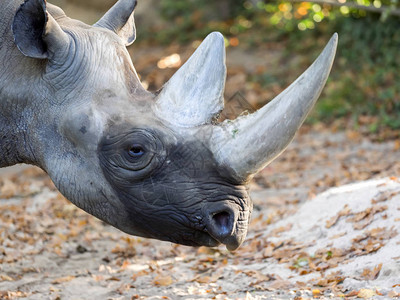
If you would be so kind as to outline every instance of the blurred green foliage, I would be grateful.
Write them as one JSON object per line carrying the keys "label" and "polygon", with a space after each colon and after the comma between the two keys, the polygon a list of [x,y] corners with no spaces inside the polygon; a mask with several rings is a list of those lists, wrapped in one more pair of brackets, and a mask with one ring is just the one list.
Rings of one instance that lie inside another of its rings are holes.
{"label": "blurred green foliage", "polygon": [[[400,33],[400,19],[391,18],[383,22],[379,20],[379,16],[369,15],[359,19],[349,18],[338,18],[328,24],[329,26],[324,31],[335,31],[339,33],[340,42],[335,66],[323,95],[318,103],[314,115],[315,119],[332,121],[336,117],[351,116],[357,125],[360,116],[376,116],[375,121],[369,125],[372,132],[376,132],[381,128],[388,127],[392,129],[400,129]],[[303,38],[317,39],[315,34],[310,32],[305,32]],[[292,41],[297,39],[292,37]]]}
{"label": "blurred green foliage", "polygon": [[[187,43],[202,38],[210,32],[216,30],[222,32],[227,38],[227,44],[238,41],[231,37],[240,37],[240,45],[248,48],[255,47],[268,43],[286,43],[286,56],[300,53],[308,58],[298,66],[300,73],[316,56],[333,32],[339,32],[339,47],[334,69],[328,83],[313,115],[311,120],[332,121],[339,117],[352,117],[356,127],[361,116],[373,116],[373,122],[368,125],[372,133],[383,128],[400,129],[400,30],[399,0],[326,0],[336,2],[337,5],[330,5],[320,0],[316,3],[308,2],[290,2],[250,0],[222,0],[218,1],[204,0],[160,0],[162,15],[168,25],[160,30],[155,30],[146,37],[159,43],[168,44],[172,41]],[[288,84],[286,76],[259,74],[249,79],[260,84],[265,89],[276,82]],[[371,11],[364,10],[362,6],[368,6]],[[298,74],[297,70],[291,70]]]}

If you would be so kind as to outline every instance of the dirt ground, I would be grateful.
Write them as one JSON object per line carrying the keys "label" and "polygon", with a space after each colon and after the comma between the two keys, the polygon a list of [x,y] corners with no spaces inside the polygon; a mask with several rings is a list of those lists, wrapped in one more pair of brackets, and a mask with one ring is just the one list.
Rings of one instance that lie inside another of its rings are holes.
{"label": "dirt ground", "polygon": [[[128,236],[88,215],[71,204],[56,191],[47,176],[36,168],[27,168],[15,174],[8,172],[0,176],[0,298],[9,299],[219,299],[306,299],[314,296],[321,299],[342,296],[368,298],[371,294],[383,298],[399,296],[400,280],[400,241],[397,234],[400,218],[400,185],[395,175],[400,174],[400,152],[399,141],[374,143],[352,131],[332,132],[333,128],[315,127],[304,128],[284,154],[264,170],[251,184],[251,194],[256,206],[246,243],[233,254],[222,247],[213,249],[188,247]],[[390,178],[360,189],[358,186],[347,188],[346,196],[331,199],[336,192],[315,196],[328,188],[362,180],[389,177]],[[342,238],[351,236],[352,246],[345,243],[332,244],[332,238]],[[301,229],[301,221],[313,229]],[[388,262],[388,251],[395,251]],[[364,260],[373,256],[373,262]],[[362,199],[355,197],[362,194]]]}
{"label": "dirt ground", "polygon": [[[84,213],[66,200],[57,192],[46,174],[34,167],[0,170],[0,299],[251,299],[366,298],[400,298],[400,241],[398,233],[400,220],[400,140],[375,142],[376,138],[365,137],[360,130],[343,129],[347,123],[339,122],[329,125],[304,126],[284,154],[262,171],[251,183],[250,189],[255,208],[247,239],[240,249],[232,254],[222,247],[213,249],[187,247],[129,236]],[[255,108],[278,93],[283,87],[277,86],[267,91],[248,83],[246,74],[264,71],[279,72],[281,45],[266,45],[265,49],[250,52],[229,48],[227,57],[228,71],[226,99],[231,100],[236,95]],[[159,89],[195,48],[172,45],[164,49],[135,46],[130,49],[137,69],[145,85],[154,90]],[[98,18],[99,12],[85,11],[75,14],[92,22]],[[376,180],[349,186],[347,184],[366,180]],[[68,12],[75,12],[74,7],[65,4]],[[296,55],[289,64],[296,64]]]}

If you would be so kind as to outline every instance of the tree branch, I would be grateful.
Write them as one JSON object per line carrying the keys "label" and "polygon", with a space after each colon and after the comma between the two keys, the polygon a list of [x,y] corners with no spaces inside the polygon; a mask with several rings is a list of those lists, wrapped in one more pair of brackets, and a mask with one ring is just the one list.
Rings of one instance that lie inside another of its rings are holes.
{"label": "tree branch", "polygon": [[344,6],[351,8],[354,8],[362,10],[369,11],[377,13],[383,13],[388,12],[389,15],[400,16],[400,9],[391,9],[391,8],[387,6],[383,6],[379,8],[376,7],[372,5],[366,6],[355,4],[357,3],[349,2],[342,3],[332,0],[285,0],[288,2],[308,2],[322,4],[326,4],[339,7]]}

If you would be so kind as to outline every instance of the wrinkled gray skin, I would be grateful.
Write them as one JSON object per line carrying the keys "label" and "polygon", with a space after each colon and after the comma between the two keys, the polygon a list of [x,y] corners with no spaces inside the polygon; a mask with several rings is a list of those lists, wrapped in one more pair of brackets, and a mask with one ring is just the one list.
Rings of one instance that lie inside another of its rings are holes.
{"label": "wrinkled gray skin", "polygon": [[[129,234],[196,246],[215,246],[223,242],[232,251],[244,241],[252,208],[245,183],[268,161],[256,158],[258,165],[237,167],[225,159],[230,151],[218,151],[216,140],[225,146],[232,136],[224,137],[224,125],[214,126],[211,121],[223,104],[222,96],[225,78],[223,39],[215,32],[183,71],[184,76],[176,75],[158,95],[148,92],[141,85],[126,48],[135,38],[133,11],[136,4],[134,0],[120,0],[94,27],[66,17],[62,10],[41,0],[0,0],[0,168],[21,163],[33,164],[46,171],[62,194],[73,203],[89,213]],[[297,125],[287,133],[287,140],[281,148],[273,150],[280,153],[291,139],[319,94],[318,90]],[[179,102],[191,97],[202,106],[186,113]],[[212,74],[203,78],[191,67],[197,65],[208,66]],[[218,57],[218,62],[207,62],[208,57]],[[219,45],[214,53],[210,50],[213,43]],[[216,82],[200,85],[205,80]]]}

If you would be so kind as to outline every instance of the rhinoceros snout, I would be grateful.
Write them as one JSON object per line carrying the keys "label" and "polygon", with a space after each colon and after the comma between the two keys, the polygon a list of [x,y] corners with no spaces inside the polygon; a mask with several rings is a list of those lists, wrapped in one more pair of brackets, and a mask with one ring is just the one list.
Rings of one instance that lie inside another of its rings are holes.
{"label": "rhinoceros snout", "polygon": [[244,231],[242,227],[240,231],[238,224],[243,222],[242,220],[238,220],[240,215],[239,211],[239,207],[234,207],[226,205],[223,205],[219,207],[215,207],[208,212],[208,215],[206,227],[208,234],[213,238],[220,243],[225,244],[228,250],[232,251],[238,248],[242,243],[246,235],[247,227]]}

